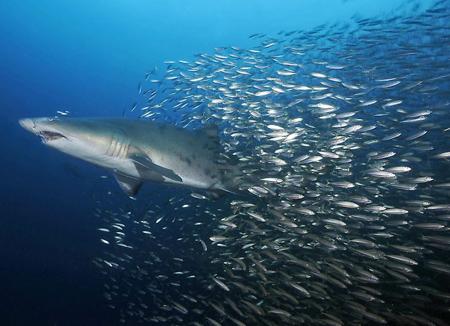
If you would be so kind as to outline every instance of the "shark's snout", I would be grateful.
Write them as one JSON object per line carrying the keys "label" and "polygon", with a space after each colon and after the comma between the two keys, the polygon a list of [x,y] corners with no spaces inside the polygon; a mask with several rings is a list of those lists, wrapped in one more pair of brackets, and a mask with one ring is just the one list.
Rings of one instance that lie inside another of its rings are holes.
{"label": "shark's snout", "polygon": [[43,142],[46,143],[53,140],[57,140],[63,138],[68,138],[49,124],[52,120],[48,118],[26,118],[19,120],[19,124],[25,129],[36,135],[40,136]]}
{"label": "shark's snout", "polygon": [[31,132],[35,133],[35,125],[34,120],[29,118],[24,118],[26,119],[21,119],[19,120],[19,124],[25,129]]}

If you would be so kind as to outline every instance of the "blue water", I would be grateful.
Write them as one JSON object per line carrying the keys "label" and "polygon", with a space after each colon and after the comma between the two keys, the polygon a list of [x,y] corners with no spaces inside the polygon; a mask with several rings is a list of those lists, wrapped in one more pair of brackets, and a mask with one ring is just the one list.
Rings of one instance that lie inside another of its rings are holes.
{"label": "blue water", "polygon": [[[0,225],[0,292],[0,325],[111,325],[117,321],[117,316],[105,307],[101,276],[90,261],[102,251],[96,231],[100,221],[92,215],[97,199],[109,191],[120,192],[112,179],[100,181],[99,176],[107,172],[42,146],[37,138],[21,129],[17,123],[18,118],[36,116],[53,116],[57,110],[69,110],[72,116],[120,116],[129,109],[136,97],[138,83],[146,72],[158,67],[165,60],[192,59],[196,53],[210,52],[215,47],[235,45],[241,47],[251,46],[253,41],[247,37],[253,33],[276,33],[282,30],[306,30],[321,24],[348,20],[352,17],[370,17],[409,11],[403,0],[301,0],[277,1],[199,0],[191,1],[171,0],[147,1],[141,0],[119,1],[24,1],[2,0],[0,4],[0,147],[1,152]],[[148,186],[143,197],[151,201],[158,186]],[[124,198],[123,205],[134,205]],[[423,8],[429,1],[421,1]]]}

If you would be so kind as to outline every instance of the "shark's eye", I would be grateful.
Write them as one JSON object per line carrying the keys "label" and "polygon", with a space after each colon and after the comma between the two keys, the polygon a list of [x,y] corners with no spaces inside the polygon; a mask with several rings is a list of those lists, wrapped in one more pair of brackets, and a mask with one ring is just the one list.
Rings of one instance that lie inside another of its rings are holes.
{"label": "shark's eye", "polygon": [[41,132],[40,133],[41,138],[42,137],[44,141],[50,141],[62,138],[66,138],[64,135],[57,132],[49,131],[43,131]]}

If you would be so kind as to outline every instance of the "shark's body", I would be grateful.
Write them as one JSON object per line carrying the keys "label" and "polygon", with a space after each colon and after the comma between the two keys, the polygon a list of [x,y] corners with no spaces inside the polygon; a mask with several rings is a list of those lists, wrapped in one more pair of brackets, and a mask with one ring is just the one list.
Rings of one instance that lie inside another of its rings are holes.
{"label": "shark's body", "polygon": [[144,120],[116,119],[50,118],[20,119],[21,126],[35,134],[40,136],[45,144],[71,155],[100,166],[112,170],[121,188],[130,196],[134,196],[142,184],[146,180],[212,190],[228,190],[225,180],[229,178],[231,171],[230,167],[218,163],[220,149],[216,127],[208,127],[202,130],[192,131],[172,126]]}

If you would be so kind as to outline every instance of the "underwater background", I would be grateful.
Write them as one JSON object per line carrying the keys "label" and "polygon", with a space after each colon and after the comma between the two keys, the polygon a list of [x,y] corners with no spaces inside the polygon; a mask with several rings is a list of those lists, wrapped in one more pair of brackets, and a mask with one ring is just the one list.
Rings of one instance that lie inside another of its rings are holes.
{"label": "underwater background", "polygon": [[[69,111],[72,117],[139,117],[140,111],[134,109],[139,100],[140,82],[149,71],[161,77],[167,60],[195,61],[199,53],[212,53],[215,48],[235,46],[241,48],[252,48],[262,42],[251,35],[260,34],[277,36],[280,31],[308,31],[320,26],[350,23],[357,20],[418,15],[437,4],[448,9],[446,1],[356,0],[239,1],[235,0],[153,1],[136,0],[128,1],[0,1],[0,139],[1,144],[0,249],[0,324],[5,325],[103,325],[152,323],[171,324],[185,324],[183,320],[167,317],[149,320],[157,315],[158,305],[148,300],[148,319],[124,312],[138,310],[119,299],[112,309],[105,291],[105,282],[111,277],[94,263],[95,259],[104,255],[105,247],[99,240],[99,231],[111,215],[120,214],[146,214],[148,204],[159,207],[158,216],[175,215],[172,203],[189,194],[189,190],[147,183],[136,201],[129,200],[121,191],[106,171],[43,146],[37,138],[21,129],[17,122],[22,117],[53,116],[59,111]],[[154,231],[154,242],[169,247],[185,233],[194,234],[192,225],[182,226],[180,221],[172,230]],[[214,321],[201,320],[188,314],[186,321],[214,324]],[[219,201],[210,204],[219,212],[229,204]],[[448,77],[440,96],[448,101]],[[144,282],[141,278],[123,276],[124,282]],[[447,314],[435,313],[444,326]],[[285,324],[282,320],[270,317],[269,321],[275,324]],[[206,289],[198,288],[198,295],[204,299]],[[166,288],[160,296],[170,296],[171,288]],[[439,296],[448,307],[449,297]],[[273,310],[272,315],[284,315],[279,310]],[[189,297],[196,295],[191,284]],[[183,306],[176,311],[184,317]],[[445,166],[440,166],[446,178]],[[225,326],[231,320],[221,320]],[[260,324],[249,320],[247,324]]]}

